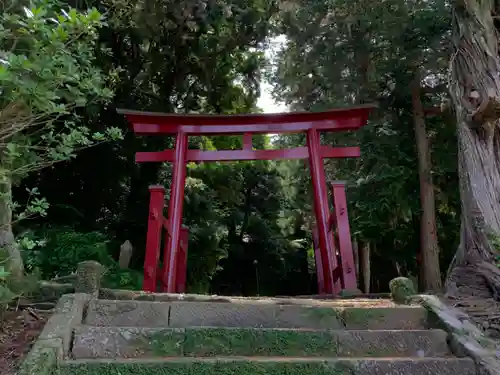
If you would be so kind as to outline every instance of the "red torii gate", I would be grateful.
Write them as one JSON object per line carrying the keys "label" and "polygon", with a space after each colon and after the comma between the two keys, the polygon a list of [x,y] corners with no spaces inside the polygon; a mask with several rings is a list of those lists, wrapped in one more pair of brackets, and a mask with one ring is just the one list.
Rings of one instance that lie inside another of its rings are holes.
{"label": "red torii gate", "polygon": [[[160,273],[163,293],[183,293],[185,286],[187,239],[187,228],[182,228],[182,216],[187,162],[299,159],[309,159],[313,187],[316,224],[314,231],[319,294],[336,294],[342,289],[357,289],[355,269],[346,208],[345,188],[342,183],[332,183],[335,212],[330,215],[327,186],[324,173],[323,158],[360,157],[359,147],[334,147],[320,144],[320,132],[356,130],[365,125],[373,105],[359,106],[312,113],[298,112],[275,114],[215,115],[186,115],[119,110],[133,126],[133,131],[140,135],[176,135],[175,148],[157,152],[136,152],[136,162],[172,162],[173,173],[167,220],[163,217],[164,199],[164,187],[150,186],[150,203],[143,289],[150,292],[156,292],[161,233],[163,226],[167,231],[164,258],[164,266]],[[301,132],[306,133],[307,146],[288,149],[257,150],[252,148],[252,134],[286,133]],[[210,151],[188,149],[188,135],[219,135],[243,135],[243,149]]]}

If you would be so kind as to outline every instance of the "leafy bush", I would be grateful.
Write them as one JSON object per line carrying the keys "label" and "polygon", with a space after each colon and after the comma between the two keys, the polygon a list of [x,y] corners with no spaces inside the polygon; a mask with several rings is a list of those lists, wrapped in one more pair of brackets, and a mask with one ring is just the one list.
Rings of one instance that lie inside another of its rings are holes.
{"label": "leafy bush", "polygon": [[83,261],[92,260],[97,261],[105,266],[109,268],[114,266],[114,261],[108,253],[107,245],[109,241],[104,234],[97,232],[84,233],[65,228],[58,228],[41,231],[40,233],[32,233],[26,234],[20,242],[24,249],[24,255],[26,267],[29,270],[39,269],[43,278],[52,278],[56,276],[65,276],[75,271],[79,262]]}
{"label": "leafy bush", "polygon": [[123,270],[118,267],[118,263],[110,256],[109,251],[110,240],[103,234],[99,232],[77,232],[70,228],[53,228],[24,233],[19,241],[23,249],[24,260],[27,270],[33,273],[38,270],[43,278],[48,279],[58,276],[66,276],[75,271],[79,262],[93,260],[98,262],[105,266],[107,270],[102,281],[102,286],[106,288],[140,290],[142,286],[142,273],[134,270]]}
{"label": "leafy bush", "polygon": [[127,269],[128,270],[121,270],[117,265],[107,270],[107,271],[103,278],[101,285],[103,287],[114,289],[142,290],[143,274],[139,271]]}

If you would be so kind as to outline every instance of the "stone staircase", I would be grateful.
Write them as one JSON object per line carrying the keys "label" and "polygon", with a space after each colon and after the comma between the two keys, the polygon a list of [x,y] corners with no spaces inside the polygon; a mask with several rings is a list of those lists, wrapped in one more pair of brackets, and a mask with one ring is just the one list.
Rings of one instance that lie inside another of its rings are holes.
{"label": "stone staircase", "polygon": [[475,364],[470,358],[458,358],[452,354],[447,342],[447,333],[439,329],[433,329],[427,311],[419,306],[394,306],[390,300],[349,300],[323,301],[299,299],[254,299],[232,298],[212,299],[184,301],[91,300],[84,313],[83,323],[74,329],[70,354],[59,369],[59,374],[84,375],[185,375],[227,375],[231,374],[253,375],[411,375],[477,375]]}

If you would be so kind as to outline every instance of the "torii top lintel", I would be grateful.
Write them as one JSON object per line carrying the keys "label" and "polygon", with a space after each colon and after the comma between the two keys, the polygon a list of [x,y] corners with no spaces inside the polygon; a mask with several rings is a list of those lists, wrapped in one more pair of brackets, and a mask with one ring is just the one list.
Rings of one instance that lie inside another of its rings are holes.
{"label": "torii top lintel", "polygon": [[358,129],[366,124],[370,112],[377,105],[371,104],[352,107],[340,108],[322,112],[298,112],[262,114],[212,115],[190,114],[175,114],[137,111],[118,109],[117,112],[126,116],[127,120],[132,124],[135,133],[147,135],[174,134],[180,131],[188,134],[207,135],[257,133],[273,133],[302,132],[311,129],[316,129],[322,131],[338,131]]}

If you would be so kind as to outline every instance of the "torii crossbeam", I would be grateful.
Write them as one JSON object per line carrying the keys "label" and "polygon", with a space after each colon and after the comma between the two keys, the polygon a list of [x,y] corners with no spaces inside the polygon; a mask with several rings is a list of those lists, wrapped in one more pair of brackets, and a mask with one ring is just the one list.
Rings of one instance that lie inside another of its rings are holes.
{"label": "torii crossbeam", "polygon": [[[134,132],[139,135],[176,135],[175,148],[157,152],[136,152],[136,162],[172,162],[172,180],[167,220],[162,219],[163,201],[158,192],[158,188],[151,188],[150,216],[146,248],[145,269],[143,289],[152,292],[156,291],[157,270],[159,258],[161,227],[165,226],[167,230],[167,240],[164,256],[164,266],[161,272],[162,290],[169,293],[180,292],[178,278],[185,278],[185,270],[179,271],[185,264],[185,259],[178,259],[178,253],[186,254],[187,244],[181,249],[181,235],[186,163],[192,161],[202,162],[215,161],[309,159],[314,197],[314,205],[318,251],[316,257],[318,281],[319,292],[329,294],[337,293],[342,289],[356,289],[356,279],[345,205],[345,192],[335,193],[335,215],[330,215],[327,186],[324,171],[323,158],[335,158],[360,157],[359,147],[334,147],[320,144],[320,132],[328,132],[356,130],[365,125],[369,114],[375,105],[359,106],[312,113],[298,112],[275,114],[215,115],[186,115],[117,110],[132,124]],[[209,151],[188,149],[188,136],[193,135],[239,135],[243,135],[243,148],[239,150],[229,150]],[[305,133],[307,146],[288,149],[255,150],[252,146],[252,134],[262,134],[299,133]],[[342,250],[342,243],[346,243],[346,238],[335,240],[331,226],[341,217],[340,210],[346,214],[342,220],[343,236],[348,236],[348,244]],[[336,243],[341,248],[336,251]],[[339,196],[344,202],[337,201]],[[347,222],[347,235],[345,230]],[[179,262],[183,263],[181,268]]]}

